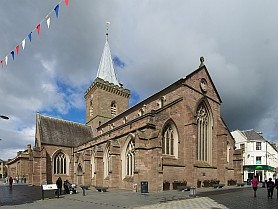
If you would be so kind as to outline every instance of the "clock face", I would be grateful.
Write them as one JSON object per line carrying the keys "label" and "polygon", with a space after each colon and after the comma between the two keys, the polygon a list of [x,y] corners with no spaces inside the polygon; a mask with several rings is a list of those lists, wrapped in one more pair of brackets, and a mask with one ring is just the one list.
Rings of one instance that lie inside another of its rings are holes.
{"label": "clock face", "polygon": [[201,89],[204,93],[207,92],[207,83],[206,79],[202,78],[200,82],[200,87]]}

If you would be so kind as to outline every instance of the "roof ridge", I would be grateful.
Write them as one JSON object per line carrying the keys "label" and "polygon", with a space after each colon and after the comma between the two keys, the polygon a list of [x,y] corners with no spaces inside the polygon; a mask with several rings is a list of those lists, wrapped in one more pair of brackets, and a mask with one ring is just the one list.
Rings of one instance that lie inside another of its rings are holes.
{"label": "roof ridge", "polygon": [[49,118],[50,119],[62,121],[69,123],[71,123],[79,125],[83,125],[84,127],[84,125],[90,127],[88,125],[80,123],[73,121],[71,121],[63,119],[57,118],[50,116],[48,116],[40,114],[40,117]]}

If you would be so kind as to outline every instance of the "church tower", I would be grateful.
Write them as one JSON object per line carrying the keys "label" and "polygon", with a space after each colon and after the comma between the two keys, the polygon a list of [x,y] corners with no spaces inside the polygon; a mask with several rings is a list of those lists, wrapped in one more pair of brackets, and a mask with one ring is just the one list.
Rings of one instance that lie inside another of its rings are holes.
{"label": "church tower", "polygon": [[118,81],[116,75],[108,41],[108,33],[106,33],[106,40],[104,48],[98,69],[97,75],[94,81],[86,91],[84,95],[86,102],[86,124],[91,126],[93,131],[93,135],[97,136],[96,128],[114,117],[128,109],[130,93],[130,90],[124,88]]}

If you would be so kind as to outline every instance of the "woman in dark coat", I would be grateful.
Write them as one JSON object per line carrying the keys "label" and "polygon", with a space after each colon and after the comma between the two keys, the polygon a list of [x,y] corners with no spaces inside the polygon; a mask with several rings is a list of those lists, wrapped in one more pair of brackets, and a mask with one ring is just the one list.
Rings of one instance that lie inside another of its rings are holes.
{"label": "woman in dark coat", "polygon": [[61,177],[59,177],[56,182],[56,183],[58,190],[58,191],[61,196],[62,192],[62,183],[63,185]]}

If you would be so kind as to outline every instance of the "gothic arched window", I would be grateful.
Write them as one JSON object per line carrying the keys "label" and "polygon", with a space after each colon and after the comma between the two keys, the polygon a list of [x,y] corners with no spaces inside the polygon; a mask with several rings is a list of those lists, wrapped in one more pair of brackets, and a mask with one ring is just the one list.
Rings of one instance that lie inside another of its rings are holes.
{"label": "gothic arched window", "polygon": [[109,146],[107,146],[104,153],[104,160],[103,158],[104,162],[104,178],[107,178],[109,175],[109,171],[111,171],[111,159],[110,150]]}
{"label": "gothic arched window", "polygon": [[178,157],[178,135],[177,130],[173,122],[169,122],[165,127],[163,130],[162,137],[163,135],[162,142],[162,154],[166,155],[170,155],[173,156]]}
{"label": "gothic arched window", "polygon": [[54,157],[53,164],[53,173],[56,174],[66,174],[67,172],[67,162],[66,155],[64,153],[60,152]]}
{"label": "gothic arched window", "polygon": [[115,101],[114,100],[111,104],[111,114],[114,118],[117,114],[117,106]]}
{"label": "gothic arched window", "polygon": [[134,136],[133,134],[129,134],[128,136],[121,152],[122,168],[122,178],[131,177],[134,175],[135,165],[135,145]]}
{"label": "gothic arched window", "polygon": [[197,160],[204,161],[211,163],[212,155],[212,117],[208,108],[204,101],[198,106],[197,111],[197,135],[196,154]]}

